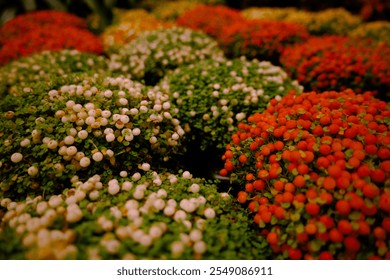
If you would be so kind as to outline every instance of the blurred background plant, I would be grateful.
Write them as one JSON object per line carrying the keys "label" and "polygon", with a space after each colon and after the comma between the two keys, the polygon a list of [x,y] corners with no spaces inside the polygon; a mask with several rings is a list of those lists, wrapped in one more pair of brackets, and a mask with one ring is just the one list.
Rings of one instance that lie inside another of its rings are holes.
{"label": "blurred background plant", "polygon": [[[16,0],[14,1],[0,0],[0,25],[20,14],[32,11],[49,9],[54,10],[66,11],[85,18],[89,16],[92,29],[96,32],[100,32],[107,26],[111,24],[114,18],[114,8],[123,8],[127,9],[134,8],[142,8],[151,12],[161,7],[163,1],[153,0]],[[250,7],[296,7],[294,8],[310,11],[318,11],[330,8],[335,8],[342,7],[356,15],[360,15],[364,21],[387,20],[390,18],[390,1],[386,0],[329,0],[325,1],[309,0],[245,0],[241,1],[233,0],[186,0],[186,2],[191,2],[197,4],[204,4],[219,5],[223,4],[232,8],[243,9]],[[183,0],[171,0],[163,2],[172,5],[180,6]]]}
{"label": "blurred background plant", "polygon": [[98,26],[95,26],[96,31],[102,30],[112,22],[113,16],[113,7],[132,8],[135,6],[136,2],[141,2],[136,0],[105,0],[101,1],[97,0],[16,0],[14,1],[0,0],[0,25],[2,25],[9,20],[20,14],[33,11],[49,9],[50,10],[57,10],[70,12],[82,17],[86,17],[92,14],[96,15],[98,18]]}
{"label": "blurred background plant", "polygon": [[390,22],[386,21],[374,21],[372,22],[364,23],[357,28],[352,31],[350,35],[352,37],[359,38],[363,38],[370,39],[376,42],[380,43],[384,43],[390,46]]}

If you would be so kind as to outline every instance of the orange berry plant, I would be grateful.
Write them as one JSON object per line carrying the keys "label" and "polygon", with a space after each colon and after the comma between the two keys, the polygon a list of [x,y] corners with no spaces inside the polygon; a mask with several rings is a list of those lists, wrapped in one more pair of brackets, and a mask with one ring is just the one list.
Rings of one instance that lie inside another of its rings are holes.
{"label": "orange berry plant", "polygon": [[313,37],[303,43],[287,46],[281,54],[280,61],[286,72],[304,86],[316,91],[338,90],[343,90],[350,88],[359,93],[369,90],[375,92],[377,96],[383,99],[388,98],[388,94],[390,87],[390,48],[383,44],[376,44],[368,40],[357,40],[346,37],[334,36],[323,36],[321,37]]}
{"label": "orange berry plant", "polygon": [[238,10],[233,9],[222,5],[200,5],[188,11],[177,18],[176,23],[180,26],[202,31],[210,36],[215,38],[219,38],[224,32],[225,26],[230,25],[235,22],[240,21],[244,21],[244,19]]}
{"label": "orange berry plant", "polygon": [[372,93],[357,94],[350,89],[340,92],[331,91],[322,93],[309,92],[298,95],[291,92],[279,101],[275,99],[271,100],[266,110],[248,117],[246,122],[239,123],[237,132],[233,134],[231,143],[227,145],[226,152],[222,157],[225,165],[220,174],[229,176],[232,184],[239,188],[238,201],[248,207],[249,213],[272,248],[276,258],[303,259],[389,259],[390,211],[390,104],[373,97]]}
{"label": "orange berry plant", "polygon": [[307,40],[309,35],[305,27],[299,24],[269,20],[246,20],[244,21],[237,21],[224,27],[224,31],[218,39],[220,44],[228,56],[239,57],[243,55],[249,58],[255,58],[267,60],[278,64],[280,55],[284,48],[287,46]]}

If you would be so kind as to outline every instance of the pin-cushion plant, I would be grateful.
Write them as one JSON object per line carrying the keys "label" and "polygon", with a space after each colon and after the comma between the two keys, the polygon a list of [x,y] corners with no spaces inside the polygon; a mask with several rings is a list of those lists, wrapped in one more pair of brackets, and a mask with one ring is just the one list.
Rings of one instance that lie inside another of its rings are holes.
{"label": "pin-cushion plant", "polygon": [[139,80],[144,80],[148,84],[155,84],[158,80],[162,78],[167,71],[174,69],[183,64],[188,64],[211,58],[217,59],[223,56],[222,52],[219,48],[216,41],[203,33],[180,27],[172,27],[172,28],[153,31],[145,32],[136,39],[119,50],[118,53],[113,53],[110,57],[109,70],[113,72],[126,75],[130,74],[132,79]]}
{"label": "pin-cushion plant", "polygon": [[143,85],[121,77],[113,78],[94,77],[85,79],[78,83],[63,85],[56,89],[48,90],[47,83],[37,84],[31,87],[25,87],[19,96],[11,96],[1,102],[8,102],[7,107],[12,109],[1,112],[0,131],[0,180],[1,196],[16,199],[30,193],[46,195],[59,192],[68,186],[70,177],[77,175],[82,179],[96,173],[111,173],[118,169],[123,170],[135,168],[144,162],[152,164],[157,169],[169,159],[171,155],[181,151],[181,143],[184,133],[177,118],[178,109],[170,102],[167,94],[147,89]]}
{"label": "pin-cushion plant", "polygon": [[0,28],[0,66],[20,57],[47,50],[76,49],[80,51],[95,53],[101,53],[103,49],[100,39],[89,31],[87,27],[86,21],[74,15],[65,12],[55,11],[38,11],[21,15],[8,22]]}
{"label": "pin-cushion plant", "polygon": [[218,39],[219,43],[228,57],[238,57],[243,55],[249,58],[257,58],[260,60],[266,60],[275,63],[279,63],[279,58],[282,51],[287,46],[306,41],[308,39],[309,35],[304,26],[299,24],[272,20],[248,20],[244,21],[238,21],[226,26],[223,33]]}
{"label": "pin-cushion plant", "polygon": [[266,61],[248,60],[244,57],[231,60],[226,59],[201,61],[195,64],[180,67],[164,77],[158,87],[169,94],[171,102],[179,108],[179,118],[182,126],[188,131],[187,139],[195,140],[201,149],[212,148],[222,148],[229,142],[231,133],[239,122],[254,112],[266,107],[267,103],[274,97],[280,98],[291,90],[301,92],[302,88],[296,82],[292,81],[282,69]]}
{"label": "pin-cushion plant", "polygon": [[46,51],[36,54],[18,59],[0,68],[0,83],[3,87],[7,87],[11,91],[13,86],[25,87],[37,82],[49,81],[54,77],[60,77],[64,75],[75,73],[103,73],[107,71],[108,61],[104,56],[88,53],[83,53],[76,50],[62,50],[57,52],[51,51]]}
{"label": "pin-cushion plant", "polygon": [[390,139],[389,135],[390,115],[389,104],[373,97],[371,92],[357,94],[350,90],[339,92],[332,91],[321,93],[309,92],[299,95],[289,94],[280,100],[273,99],[265,111],[253,114],[238,125],[238,131],[234,133],[223,157],[225,167],[219,172],[225,176],[229,176],[232,183],[239,191],[237,197],[238,201],[247,207],[253,220],[260,228],[274,252],[274,258],[307,259],[389,259],[390,209]]}
{"label": "pin-cushion plant", "polygon": [[2,199],[0,209],[5,212],[2,221],[4,225],[0,230],[0,240],[7,240],[0,253],[0,258],[13,259],[191,259],[265,259],[270,256],[270,250],[264,238],[258,236],[251,226],[247,215],[228,193],[218,193],[215,184],[194,177],[187,171],[177,174],[159,173],[149,170],[150,165],[142,164],[140,169],[134,170],[131,174],[124,171],[105,176],[94,175],[81,181],[77,176],[70,179],[73,185],[59,194],[45,197],[40,196],[32,197],[16,202],[6,198]]}
{"label": "pin-cushion plant", "polygon": [[359,92],[367,90],[373,91],[383,96],[389,93],[390,85],[390,48],[383,44],[378,45],[366,40],[361,40],[351,39],[347,37],[329,36],[313,37],[304,43],[286,47],[281,56],[281,63],[284,68],[292,77],[297,79],[301,84],[307,88],[320,91],[327,90],[342,90],[347,88],[351,88]]}
{"label": "pin-cushion plant", "polygon": [[27,33],[31,32],[35,29],[46,28],[54,25],[59,28],[72,26],[76,28],[85,29],[87,28],[87,24],[85,20],[73,14],[61,11],[47,10],[41,10],[43,11],[38,11],[26,13],[18,16],[7,22],[2,26],[0,28],[0,45],[4,45],[9,41],[15,38],[23,36]]}
{"label": "pin-cushion plant", "polygon": [[[49,26],[30,30],[30,31],[18,37],[16,37],[6,42],[0,49],[0,66],[22,57],[47,50],[57,51],[65,49],[75,49],[80,51],[99,54],[103,52],[103,48],[102,43],[98,37],[87,30],[70,26],[60,27],[53,25]],[[60,28],[62,32],[58,32]]]}

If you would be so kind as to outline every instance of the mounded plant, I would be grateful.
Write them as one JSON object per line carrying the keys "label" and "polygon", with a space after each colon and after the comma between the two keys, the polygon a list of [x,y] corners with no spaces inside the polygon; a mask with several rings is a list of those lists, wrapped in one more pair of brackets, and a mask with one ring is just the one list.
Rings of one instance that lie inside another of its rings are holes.
{"label": "mounded plant", "polygon": [[347,37],[329,36],[325,37],[313,37],[306,42],[285,48],[280,60],[283,67],[292,77],[297,79],[301,84],[307,88],[319,91],[330,90],[343,90],[347,88],[351,88],[358,92],[362,92],[366,90],[373,91],[385,99],[390,89],[390,48],[385,45],[375,44],[370,41],[351,39]]}
{"label": "mounded plant", "polygon": [[27,33],[33,32],[35,29],[46,28],[54,25],[58,27],[69,27],[69,26],[82,29],[87,29],[87,24],[85,20],[73,14],[67,12],[51,10],[43,10],[41,11],[36,11],[27,13],[17,16],[0,27],[0,45],[4,45],[9,41],[15,38],[23,36]]}
{"label": "mounded plant", "polygon": [[234,57],[245,56],[249,58],[256,58],[273,62],[278,64],[280,55],[285,47],[297,43],[303,42],[307,40],[309,35],[304,26],[299,24],[272,20],[247,20],[245,21],[238,21],[226,26],[223,33],[218,39],[219,43],[221,47],[229,57]]}
{"label": "mounded plant", "polygon": [[388,103],[374,98],[371,92],[357,94],[350,89],[341,92],[331,91],[322,93],[308,92],[300,95],[289,94],[279,100],[273,98],[265,111],[253,114],[244,121],[238,124],[238,131],[234,133],[223,157],[224,167],[219,173],[224,176],[229,176],[233,186],[239,190],[237,200],[248,208],[251,217],[258,226],[274,252],[274,258],[305,259],[389,259],[390,209],[390,138],[388,133],[390,121],[390,108]]}
{"label": "mounded plant", "polygon": [[76,50],[62,50],[57,52],[51,51],[45,51],[15,60],[0,68],[0,84],[12,92],[14,87],[25,87],[35,83],[44,81],[48,82],[55,77],[59,77],[74,73],[103,73],[107,71],[108,61],[104,56],[99,56],[95,54],[80,52]]}
{"label": "mounded plant", "polygon": [[123,46],[132,41],[136,38],[142,33],[146,31],[152,31],[164,28],[172,27],[172,23],[168,23],[160,20],[152,14],[142,9],[136,9],[132,10],[118,10],[116,13],[116,20],[113,25],[107,27],[101,35],[104,47],[107,53],[114,53],[119,51]]}
{"label": "mounded plant", "polygon": [[103,48],[100,39],[89,31],[86,27],[86,22],[82,19],[69,13],[57,11],[39,11],[21,15],[6,23],[0,30],[0,66],[22,57],[47,50],[58,51],[64,49],[76,49],[83,52],[98,53],[103,53]]}
{"label": "mounded plant", "polygon": [[91,78],[83,78],[81,82],[65,84],[61,81],[62,86],[50,90],[51,84],[43,83],[24,88],[16,95],[9,95],[3,102],[7,104],[1,107],[10,109],[1,112],[0,163],[0,196],[19,199],[29,194],[47,195],[60,193],[64,189],[69,187],[69,179],[78,174],[82,180],[98,172],[103,175],[114,173],[119,170],[130,170],[143,163],[149,163],[156,169],[164,166],[171,156],[182,151],[181,143],[184,133],[177,118],[178,109],[170,102],[167,94],[148,89],[143,85],[122,77],[110,78],[95,77]]}
{"label": "mounded plant", "polygon": [[230,25],[235,22],[244,20],[239,11],[222,5],[200,5],[186,12],[179,17],[178,17],[176,21],[178,25],[196,30],[202,31],[210,36],[218,39],[223,34],[225,26]]}
{"label": "mounded plant", "polygon": [[358,16],[352,14],[343,8],[336,8],[332,9],[327,9],[322,11],[316,12],[311,12],[300,10],[293,12],[289,13],[284,20],[291,22],[299,23],[305,26],[310,34],[315,35],[340,35],[344,36],[348,35],[351,31],[357,27],[362,23],[362,19]]}
{"label": "mounded plant", "polygon": [[198,1],[179,0],[177,1],[170,1],[162,3],[160,2],[152,11],[153,14],[158,18],[165,21],[174,21],[184,13],[192,9],[193,9],[200,4]]}
{"label": "mounded plant", "polygon": [[252,7],[241,11],[242,16],[247,19],[266,19],[290,22],[296,23],[305,26],[308,31],[311,35],[349,35],[350,32],[362,23],[362,19],[358,16],[352,14],[343,8],[338,8],[328,9],[316,12],[309,11],[292,8],[272,8]]}
{"label": "mounded plant", "polygon": [[390,23],[387,21],[376,21],[372,22],[369,22],[362,24],[352,31],[349,35],[354,38],[357,38],[370,39],[378,43],[384,43],[388,45],[390,48]]}
{"label": "mounded plant", "polygon": [[75,49],[84,52],[99,54],[103,52],[102,44],[99,38],[87,30],[77,28],[69,26],[67,27],[60,27],[62,32],[58,32],[59,27],[55,26],[50,26],[31,30],[31,31],[19,37],[14,38],[3,45],[0,51],[0,65],[6,64],[21,57],[44,51],[57,51],[65,49]]}
{"label": "mounded plant", "polygon": [[4,242],[0,255],[1,259],[160,259],[266,259],[271,253],[264,238],[258,236],[251,226],[246,214],[228,193],[218,193],[215,184],[194,177],[187,171],[177,174],[159,173],[151,171],[143,164],[140,169],[128,174],[124,171],[104,176],[97,175],[81,180],[76,176],[71,179],[72,185],[58,195],[29,197],[22,201],[15,202],[7,198],[1,199],[0,209],[5,212],[2,220],[3,226],[0,230],[0,240]]}
{"label": "mounded plant", "polygon": [[146,32],[142,34],[136,39],[119,50],[118,53],[113,53],[110,57],[109,70],[116,74],[130,75],[132,79],[139,80],[144,80],[148,84],[154,84],[160,80],[168,71],[176,68],[181,65],[193,63],[202,60],[210,58],[217,59],[223,56],[223,52],[219,48],[216,41],[203,33],[180,27],[172,27],[172,28]]}
{"label": "mounded plant", "polygon": [[241,12],[242,16],[246,19],[253,20],[283,20],[291,13],[297,12],[297,8],[281,8],[259,7],[251,7],[249,8],[243,9]]}
{"label": "mounded plant", "polygon": [[223,148],[230,141],[230,135],[235,128],[236,124],[254,112],[266,107],[267,103],[273,98],[280,98],[291,90],[301,92],[302,88],[296,82],[292,81],[282,69],[266,61],[248,60],[244,57],[231,60],[225,59],[211,59],[180,67],[164,77],[157,87],[163,91],[169,93],[171,102],[180,109],[178,116],[182,126],[187,132],[187,138],[195,141],[201,150]]}

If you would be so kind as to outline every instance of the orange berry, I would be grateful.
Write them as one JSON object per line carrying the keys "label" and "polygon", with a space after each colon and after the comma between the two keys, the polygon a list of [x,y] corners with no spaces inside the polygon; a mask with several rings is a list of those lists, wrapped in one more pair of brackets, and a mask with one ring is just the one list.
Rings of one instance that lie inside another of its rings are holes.
{"label": "orange berry", "polygon": [[271,221],[272,217],[272,213],[268,211],[265,211],[260,214],[261,216],[261,220],[265,223],[269,223]]}
{"label": "orange berry", "polygon": [[248,181],[252,181],[254,179],[254,175],[252,173],[248,173],[246,176],[246,180]]}
{"label": "orange berry", "polygon": [[291,203],[293,201],[294,197],[294,195],[292,193],[288,192],[284,192],[283,195],[283,202],[287,203]]}
{"label": "orange berry", "polygon": [[251,183],[247,183],[245,186],[245,188],[246,192],[251,193],[254,191],[254,185]]}
{"label": "orange berry", "polygon": [[301,175],[303,175],[308,174],[309,170],[309,169],[308,165],[301,163],[303,164],[299,164],[297,168],[298,173]]}
{"label": "orange berry", "polygon": [[360,220],[356,223],[358,223],[358,230],[357,230],[360,236],[361,235],[366,236],[370,234],[371,229],[369,224],[365,221],[364,220]]}
{"label": "orange berry", "polygon": [[339,178],[337,177],[341,176],[342,172],[341,168],[337,165],[332,165],[328,167],[328,174],[333,177],[335,178]]}
{"label": "orange berry", "polygon": [[305,232],[310,235],[314,235],[317,231],[317,226],[313,223],[308,223],[305,227]]}
{"label": "orange berry", "polygon": [[377,240],[385,240],[386,238],[386,232],[383,228],[378,226],[374,228],[373,233]]}
{"label": "orange berry", "polygon": [[352,227],[351,223],[347,220],[343,219],[344,220],[339,220],[338,225],[337,227],[340,232],[345,235],[347,235],[351,233],[352,233]]}
{"label": "orange berry", "polygon": [[329,239],[334,243],[339,243],[343,241],[343,234],[336,228],[334,228],[330,230],[329,235]]}
{"label": "orange berry", "polygon": [[352,236],[347,236],[344,240],[344,245],[347,251],[350,252],[356,253],[357,252],[360,250],[361,245],[357,238]]}
{"label": "orange berry", "polygon": [[338,201],[337,200],[335,207],[337,212],[341,215],[348,215],[350,213],[351,209],[350,203],[346,200],[342,199]]}
{"label": "orange berry", "polygon": [[224,177],[228,175],[228,171],[224,168],[220,170],[219,175]]}
{"label": "orange berry", "polygon": [[299,175],[295,177],[293,181],[293,183],[296,187],[300,188],[304,186],[305,186],[306,181],[304,177],[301,175]]}
{"label": "orange berry", "polygon": [[276,207],[275,211],[274,212],[275,217],[278,219],[284,219],[285,215],[285,211],[283,207]]}
{"label": "orange berry", "polygon": [[327,176],[329,177],[325,177],[323,181],[323,187],[328,190],[333,190],[335,188],[336,184],[336,182],[334,178]]}
{"label": "orange berry", "polygon": [[267,238],[266,238],[269,244],[272,245],[277,245],[278,243],[278,237],[277,233],[273,232],[269,232],[267,235]]}
{"label": "orange berry", "polygon": [[248,194],[246,192],[242,191],[241,190],[238,194],[238,202],[242,204],[246,202],[247,200]]}
{"label": "orange berry", "polygon": [[320,211],[320,207],[317,203],[311,202],[310,202],[306,204],[305,209],[308,214],[312,216],[314,216],[318,215]]}
{"label": "orange berry", "polygon": [[380,190],[379,189],[377,186],[370,184],[365,184],[363,187],[362,191],[364,196],[368,198],[373,198],[378,195],[379,195]]}
{"label": "orange berry", "polygon": [[294,193],[295,191],[295,187],[293,183],[289,183],[289,182],[285,184],[284,189],[287,193],[288,192]]}
{"label": "orange berry", "polygon": [[355,157],[351,157],[348,161],[348,164],[353,168],[358,168],[360,164],[360,160],[359,159]]}
{"label": "orange berry", "polygon": [[380,209],[389,213],[390,213],[390,193],[384,193],[380,196],[379,205]]}
{"label": "orange berry", "polygon": [[247,156],[243,154],[242,153],[239,157],[239,162],[241,163],[245,163],[247,160]]}
{"label": "orange berry", "polygon": [[273,185],[275,190],[279,191],[279,192],[283,191],[284,187],[284,182],[279,180],[275,181]]}

